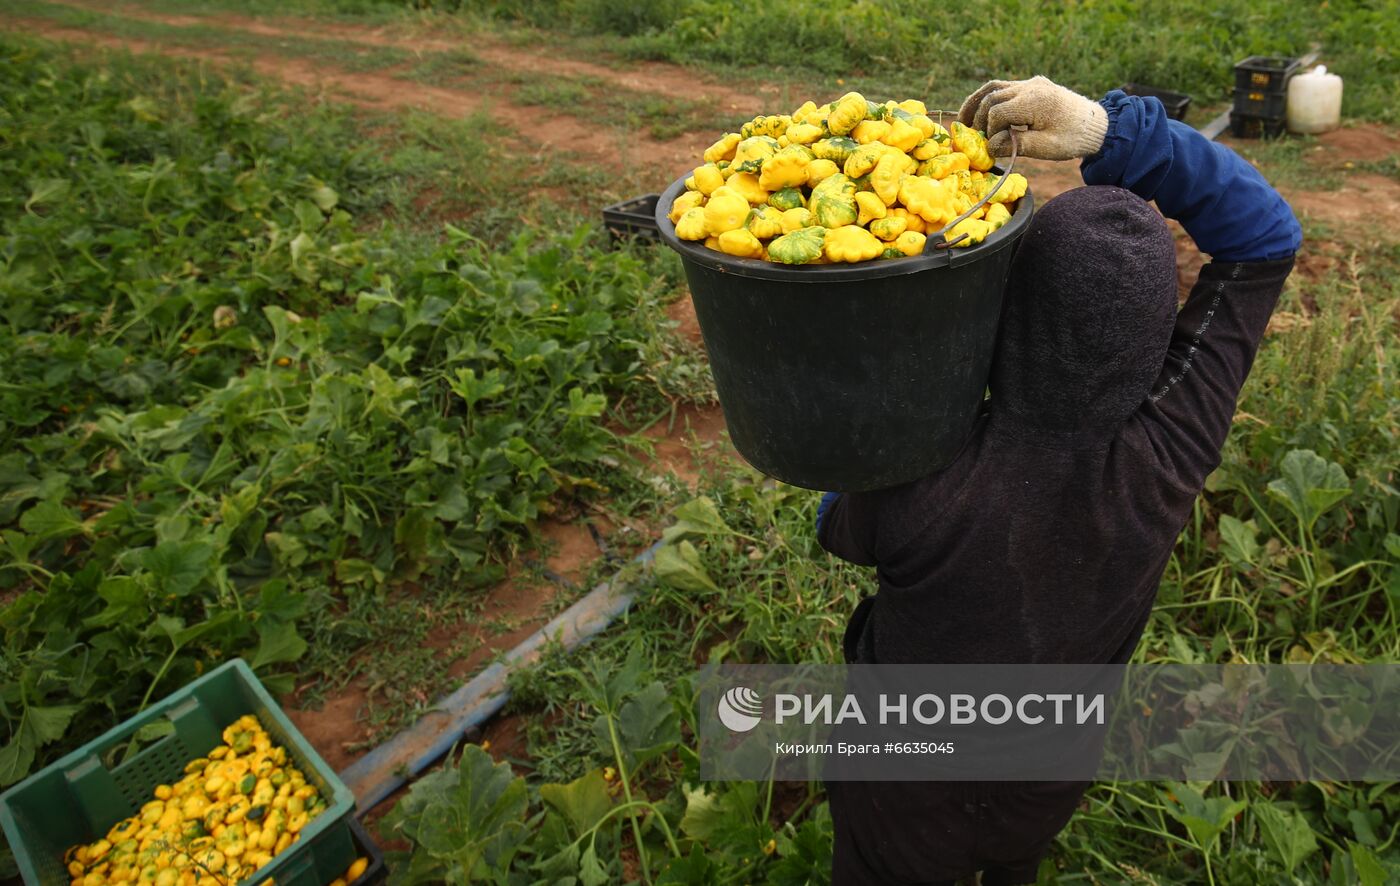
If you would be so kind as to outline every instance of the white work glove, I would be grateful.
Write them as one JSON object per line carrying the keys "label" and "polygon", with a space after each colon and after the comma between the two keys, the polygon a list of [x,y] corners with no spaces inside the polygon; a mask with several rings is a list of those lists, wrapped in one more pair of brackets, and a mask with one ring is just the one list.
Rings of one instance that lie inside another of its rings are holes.
{"label": "white work glove", "polygon": [[989,138],[988,151],[994,158],[1011,155],[1010,127],[1024,127],[1026,131],[1018,132],[1019,155],[1046,160],[1066,160],[1080,158],[1097,153],[1102,146],[1108,126],[1107,113],[1099,103],[1084,97],[1040,75],[1028,80],[1013,81],[993,80],[986,83],[966,99],[960,110],[959,121],[964,125],[984,131]]}

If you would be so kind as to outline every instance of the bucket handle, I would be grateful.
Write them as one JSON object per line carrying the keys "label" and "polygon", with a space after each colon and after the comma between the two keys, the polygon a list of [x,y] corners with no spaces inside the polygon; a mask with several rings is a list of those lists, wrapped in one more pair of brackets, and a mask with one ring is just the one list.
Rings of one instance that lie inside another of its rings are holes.
{"label": "bucket handle", "polygon": [[976,203],[965,212],[947,224],[941,229],[927,238],[923,254],[928,255],[943,249],[948,249],[963,241],[968,235],[962,234],[950,241],[946,241],[944,236],[946,232],[974,214],[986,204],[1012,174],[1019,150],[1018,133],[1026,131],[1027,127],[1023,125],[1012,125],[1009,129],[1012,151],[1006,169],[993,187]]}

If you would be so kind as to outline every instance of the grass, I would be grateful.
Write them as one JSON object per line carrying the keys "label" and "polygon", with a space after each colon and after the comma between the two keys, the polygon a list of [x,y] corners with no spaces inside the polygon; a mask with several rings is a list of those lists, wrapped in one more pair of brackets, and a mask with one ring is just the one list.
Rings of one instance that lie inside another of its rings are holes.
{"label": "grass", "polygon": [[1400,35],[1400,20],[1388,4],[1251,3],[1246,0],[1180,3],[1169,10],[1140,0],[1090,0],[1072,5],[1029,0],[996,4],[932,8],[902,0],[808,4],[795,0],[775,0],[729,15],[725,5],[681,1],[647,5],[646,15],[634,15],[637,5],[606,0],[564,4],[467,0],[439,8],[456,8],[542,28],[611,36],[613,48],[625,54],[710,66],[738,65],[753,70],[782,68],[834,78],[881,78],[902,93],[922,82],[930,87],[919,93],[940,101],[961,97],[981,81],[995,77],[1012,79],[1043,73],[1072,88],[1092,94],[1132,81],[1188,92],[1202,105],[1227,99],[1233,86],[1231,65],[1250,55],[1303,55],[1315,41],[1326,47],[1325,62],[1348,81],[1344,114],[1388,122],[1399,120],[1389,89],[1400,71],[1400,61],[1391,50]]}
{"label": "grass", "polygon": [[401,76],[407,79],[433,86],[451,86],[480,71],[482,62],[467,49],[427,53]]}

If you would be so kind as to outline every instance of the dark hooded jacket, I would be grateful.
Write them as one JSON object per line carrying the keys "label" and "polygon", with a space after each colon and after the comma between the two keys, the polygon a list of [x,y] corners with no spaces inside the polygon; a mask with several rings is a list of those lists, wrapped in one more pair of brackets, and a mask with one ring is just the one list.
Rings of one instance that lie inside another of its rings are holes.
{"label": "dark hooded jacket", "polygon": [[[1246,162],[1161,114],[1159,105],[1113,93],[1105,101],[1111,128],[1102,153],[1084,163],[1085,181],[1101,184],[1064,193],[1039,210],[1013,261],[986,408],[956,461],[931,477],[890,490],[836,496],[819,522],[819,540],[827,550],[854,563],[876,566],[880,590],[860,605],[848,631],[848,659],[879,663],[956,662],[1071,663],[1125,662],[1130,658],[1150,614],[1158,583],[1208,474],[1217,466],[1240,391],[1301,239],[1296,222],[1282,199]],[[1183,308],[1177,312],[1175,253],[1167,225],[1144,197],[1181,222],[1205,251],[1244,259],[1206,265]]]}

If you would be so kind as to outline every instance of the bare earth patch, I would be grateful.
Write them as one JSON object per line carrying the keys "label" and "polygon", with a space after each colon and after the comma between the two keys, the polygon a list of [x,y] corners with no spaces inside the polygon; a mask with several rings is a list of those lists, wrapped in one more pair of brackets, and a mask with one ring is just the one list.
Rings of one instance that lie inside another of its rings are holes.
{"label": "bare earth patch", "polygon": [[[87,0],[53,0],[61,5],[117,14],[131,18],[182,27],[215,25],[262,36],[286,38],[306,35],[344,40],[371,46],[423,51],[445,51],[462,50],[496,67],[518,71],[538,71],[544,68],[566,75],[595,78],[625,88],[680,99],[714,98],[722,107],[748,115],[762,112],[768,99],[753,95],[751,91],[717,83],[700,72],[658,62],[601,64],[559,55],[557,48],[524,48],[506,45],[485,32],[473,32],[458,38],[434,37],[413,26],[398,33],[391,29],[343,23],[327,23],[301,18],[260,18],[224,13],[196,16],[159,13],[131,3],[108,4]],[[757,86],[754,91],[777,93],[777,87]]]}

